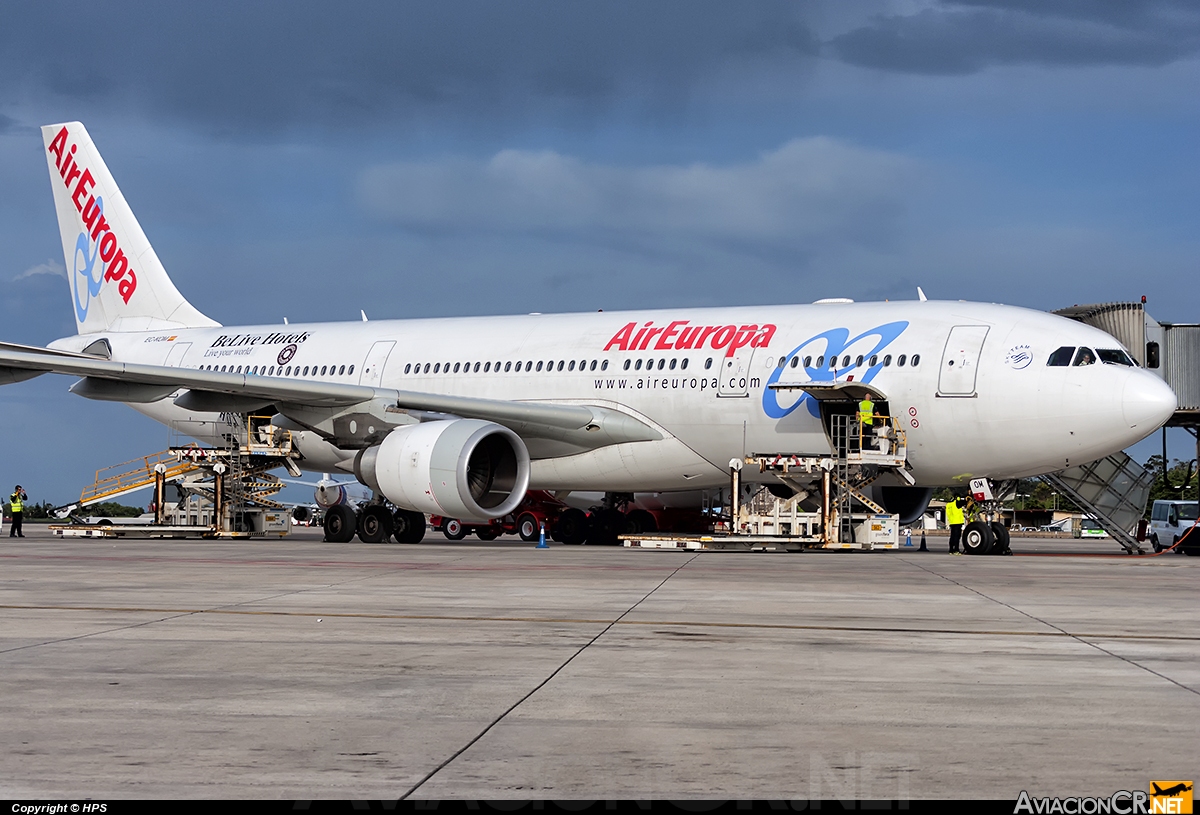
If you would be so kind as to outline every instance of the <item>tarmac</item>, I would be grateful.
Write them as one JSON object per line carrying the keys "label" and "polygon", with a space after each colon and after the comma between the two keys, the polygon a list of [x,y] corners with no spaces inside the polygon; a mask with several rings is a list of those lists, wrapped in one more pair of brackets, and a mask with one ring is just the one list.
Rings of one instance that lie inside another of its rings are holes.
{"label": "tarmac", "polygon": [[0,537],[0,712],[6,748],[0,752],[0,795],[10,798],[527,799],[907,799],[1109,795],[1118,790],[1146,790],[1150,779],[1193,779],[1200,750],[1200,559],[1172,554],[1132,559],[1105,541],[1013,541],[1016,552],[1111,552],[1115,557],[950,557],[943,539],[930,538],[931,552],[700,553],[445,540],[434,533],[419,545],[325,544],[315,529],[282,540],[241,542],[55,539],[31,523],[24,540]]}

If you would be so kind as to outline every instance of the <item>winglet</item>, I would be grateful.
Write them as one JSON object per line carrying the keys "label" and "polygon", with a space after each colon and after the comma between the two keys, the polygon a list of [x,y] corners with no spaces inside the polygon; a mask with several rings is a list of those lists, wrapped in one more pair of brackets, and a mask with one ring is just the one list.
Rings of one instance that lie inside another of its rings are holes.
{"label": "winglet", "polygon": [[918,286],[917,289],[918,296],[920,301],[924,302],[928,299],[920,286]]}

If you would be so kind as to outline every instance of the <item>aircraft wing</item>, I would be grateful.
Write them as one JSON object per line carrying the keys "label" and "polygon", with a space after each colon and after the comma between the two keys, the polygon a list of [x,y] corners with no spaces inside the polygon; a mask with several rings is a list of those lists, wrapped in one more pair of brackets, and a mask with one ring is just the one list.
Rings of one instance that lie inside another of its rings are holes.
{"label": "aircraft wing", "polygon": [[49,349],[0,343],[0,383],[19,381],[48,372],[84,377],[71,387],[72,392],[90,399],[148,404],[171,396],[176,404],[192,411],[251,413],[273,407],[290,420],[347,446],[365,446],[373,441],[368,438],[344,438],[340,427],[351,427],[350,417],[368,414],[393,427],[418,421],[430,413],[491,421],[510,428],[520,436],[562,442],[564,454],[626,442],[659,440],[664,435],[635,417],[607,407],[530,401],[511,401],[407,391],[350,384],[130,363]]}

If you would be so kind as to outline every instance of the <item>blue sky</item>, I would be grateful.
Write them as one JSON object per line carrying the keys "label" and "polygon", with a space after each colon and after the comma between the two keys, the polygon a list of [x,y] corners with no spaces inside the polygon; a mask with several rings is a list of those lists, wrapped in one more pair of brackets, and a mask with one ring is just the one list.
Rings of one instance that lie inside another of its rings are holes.
{"label": "blue sky", "polygon": [[[1200,196],[1200,8],[1191,2],[1108,2],[1084,0],[970,0],[966,2],[508,2],[458,2],[142,5],[47,2],[0,5],[0,277],[4,282],[2,339],[41,344],[74,331],[39,126],[65,120],[84,121],[176,284],[202,311],[225,323],[342,319],[396,317],[808,301],[823,297],[910,298],[919,284],[933,298],[996,301],[1041,308],[1148,297],[1150,313],[1162,321],[1199,322]],[[102,466],[167,446],[166,431],[125,408],[71,397],[67,378],[46,377],[0,390],[6,429],[0,479],[25,483],[33,500],[66,501]],[[1191,438],[1176,430],[1171,455],[1194,457]]]}

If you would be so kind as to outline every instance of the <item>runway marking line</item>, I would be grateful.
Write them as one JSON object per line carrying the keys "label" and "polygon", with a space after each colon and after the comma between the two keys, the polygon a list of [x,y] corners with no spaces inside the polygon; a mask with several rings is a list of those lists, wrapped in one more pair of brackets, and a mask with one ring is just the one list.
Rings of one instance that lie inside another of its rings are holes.
{"label": "runway marking line", "polygon": [[[324,618],[463,622],[505,622],[550,624],[611,625],[610,619],[521,617],[465,615],[414,615],[359,612],[325,612],[256,610],[219,608],[209,609],[40,605],[2,604],[0,610],[85,611],[119,613],[187,614],[193,615],[208,614],[278,617],[320,617]],[[1200,642],[1200,636],[1103,633],[1073,633],[1065,631],[1032,631],[937,629],[902,627],[846,626],[828,625],[661,620],[620,620],[617,624],[625,626],[655,626],[813,631],[833,631],[871,633],[969,635],[1001,636],[1183,641]]]}

